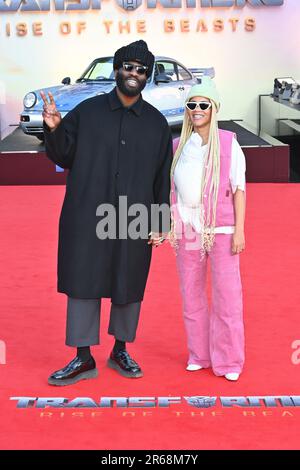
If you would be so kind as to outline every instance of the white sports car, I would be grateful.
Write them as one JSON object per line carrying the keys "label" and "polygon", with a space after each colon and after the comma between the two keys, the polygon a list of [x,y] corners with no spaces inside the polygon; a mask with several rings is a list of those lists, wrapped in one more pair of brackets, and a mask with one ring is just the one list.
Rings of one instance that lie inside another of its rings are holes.
{"label": "white sports car", "polygon": [[[188,69],[176,60],[166,57],[156,56],[152,76],[148,79],[147,84],[143,92],[143,98],[154,106],[166,117],[170,126],[182,123],[184,111],[184,102],[190,88],[204,75],[214,76],[214,67]],[[68,76],[62,80],[62,85],[42,89],[46,92],[51,91],[58,109],[63,117],[79,103],[84,100],[97,95],[110,92],[115,85],[113,66],[113,56],[99,58],[94,60],[75,83],[71,85],[71,80]],[[24,109],[20,117],[20,126],[25,134],[36,136],[39,140],[43,140],[42,114],[43,104],[39,89],[26,94],[23,101]]]}

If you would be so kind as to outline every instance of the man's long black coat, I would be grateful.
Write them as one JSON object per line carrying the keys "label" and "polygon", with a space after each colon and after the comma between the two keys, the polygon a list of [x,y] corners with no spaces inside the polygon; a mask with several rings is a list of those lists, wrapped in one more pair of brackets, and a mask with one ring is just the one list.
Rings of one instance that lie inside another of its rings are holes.
{"label": "man's long black coat", "polygon": [[169,204],[170,182],[169,175],[172,157],[172,143],[171,134],[166,120],[157,109],[141,98],[130,108],[125,108],[120,101],[115,89],[108,94],[96,96],[81,103],[66,115],[56,130],[50,133],[44,123],[46,151],[49,158],[61,167],[69,169],[65,196],[59,224],[58,271],[58,290],[72,297],[90,299],[105,297],[111,298],[113,303],[120,304],[142,301],[150,265],[152,249],[145,239],[98,239],[96,232],[96,226],[100,219],[95,213],[99,204],[108,203],[114,205],[118,217],[118,196],[128,196],[128,207],[135,203],[143,203],[150,210],[151,204]]}

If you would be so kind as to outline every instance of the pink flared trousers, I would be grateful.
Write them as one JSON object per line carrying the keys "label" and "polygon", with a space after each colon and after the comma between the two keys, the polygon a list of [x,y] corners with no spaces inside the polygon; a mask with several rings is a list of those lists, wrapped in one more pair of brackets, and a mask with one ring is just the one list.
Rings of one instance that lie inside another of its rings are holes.
{"label": "pink flared trousers", "polygon": [[[186,231],[178,241],[177,256],[177,265],[183,302],[183,313],[189,353],[188,364],[196,364],[205,368],[212,367],[214,374],[220,376],[233,372],[241,373],[244,362],[244,334],[242,288],[239,265],[239,255],[231,252],[232,234],[216,234],[214,246],[209,253],[202,256],[199,248],[195,248],[195,244],[190,241],[190,235],[186,236]],[[207,266],[208,260],[210,260],[211,280],[211,305],[209,309],[206,291]],[[197,236],[190,226],[191,231]]]}

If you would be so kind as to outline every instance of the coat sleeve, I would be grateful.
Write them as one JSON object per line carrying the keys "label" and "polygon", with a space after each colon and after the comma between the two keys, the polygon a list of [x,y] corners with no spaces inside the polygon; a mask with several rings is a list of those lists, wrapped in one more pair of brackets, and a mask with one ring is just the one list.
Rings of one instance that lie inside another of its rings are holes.
{"label": "coat sleeve", "polygon": [[170,129],[167,123],[166,124],[162,138],[160,147],[159,164],[154,183],[154,203],[157,205],[164,205],[164,209],[162,209],[162,217],[154,217],[152,225],[152,231],[159,232],[168,232],[170,229],[170,172],[172,161],[173,152],[172,147],[172,137]]}
{"label": "coat sleeve", "polygon": [[45,122],[43,122],[45,141],[46,155],[47,153],[48,158],[61,167],[64,168],[71,169],[75,155],[78,129],[78,112],[76,108],[74,108],[63,118],[60,124],[56,129],[57,130],[51,132],[49,128]]}

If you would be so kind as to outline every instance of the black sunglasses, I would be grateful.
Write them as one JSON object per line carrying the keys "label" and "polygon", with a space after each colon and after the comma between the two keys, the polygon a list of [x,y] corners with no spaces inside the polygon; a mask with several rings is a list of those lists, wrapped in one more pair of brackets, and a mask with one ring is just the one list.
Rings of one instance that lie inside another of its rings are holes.
{"label": "black sunglasses", "polygon": [[212,105],[210,102],[203,101],[199,102],[193,101],[188,101],[185,106],[190,110],[192,111],[196,109],[198,107],[202,110],[204,111],[209,109]]}
{"label": "black sunglasses", "polygon": [[138,75],[144,75],[148,69],[148,67],[143,65],[137,65],[125,62],[123,62],[123,69],[127,72],[132,72],[134,68]]}

